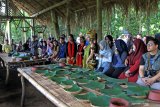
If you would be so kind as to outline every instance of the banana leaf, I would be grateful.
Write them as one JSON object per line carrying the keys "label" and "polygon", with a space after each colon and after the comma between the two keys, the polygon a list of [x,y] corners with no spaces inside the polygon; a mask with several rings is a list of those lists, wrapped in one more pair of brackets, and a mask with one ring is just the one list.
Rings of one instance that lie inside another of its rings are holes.
{"label": "banana leaf", "polygon": [[109,96],[103,95],[104,96],[91,97],[89,99],[91,103],[93,106],[104,107],[108,107],[109,106],[110,98]]}
{"label": "banana leaf", "polygon": [[125,90],[127,94],[127,95],[134,96],[147,96],[148,92],[149,94],[150,88],[148,87],[139,86],[135,87],[129,87],[126,89]]}
{"label": "banana leaf", "polygon": [[93,92],[89,92],[85,94],[80,94],[74,95],[77,99],[84,100],[88,100],[92,97],[96,97],[96,94],[92,93]]}
{"label": "banana leaf", "polygon": [[75,79],[76,82],[81,83],[87,83],[91,80],[85,79]]}
{"label": "banana leaf", "polygon": [[66,71],[62,71],[58,70],[60,71],[55,71],[57,76],[66,75],[70,74],[72,72]]}
{"label": "banana leaf", "polygon": [[51,80],[56,82],[56,83],[60,84],[64,81],[69,80],[65,77],[53,77],[55,76],[51,77]]}
{"label": "banana leaf", "polygon": [[120,98],[122,98],[130,102],[131,103],[136,104],[145,103],[147,101],[144,99],[142,99],[130,97],[124,93],[121,93],[115,97]]}
{"label": "banana leaf", "polygon": [[103,76],[103,78],[107,81],[120,84],[127,84],[128,82],[128,80],[126,79],[117,79],[106,76]]}
{"label": "banana leaf", "polygon": [[74,84],[73,80],[67,80],[65,81],[61,81],[63,82],[60,84],[64,85],[62,84],[67,85],[73,85]]}
{"label": "banana leaf", "polygon": [[73,79],[83,78],[84,76],[80,74],[76,73],[71,73],[70,78]]}
{"label": "banana leaf", "polygon": [[52,72],[54,71],[50,72],[46,72],[45,71],[44,76],[51,77],[55,76],[56,74],[56,72]]}
{"label": "banana leaf", "polygon": [[86,78],[90,80],[98,80],[97,76],[95,75],[88,75]]}
{"label": "banana leaf", "polygon": [[116,88],[114,87],[121,89],[122,88],[119,84],[111,82],[106,81],[108,82],[105,83],[108,88]]}
{"label": "banana leaf", "polygon": [[95,90],[100,89],[104,89],[105,88],[105,84],[103,83],[102,83],[95,81],[90,81],[89,83],[82,85],[85,87]]}
{"label": "banana leaf", "polygon": [[60,65],[52,64],[50,65],[48,65],[48,67],[49,69],[55,71],[53,70],[60,69],[62,68],[58,66]]}
{"label": "banana leaf", "polygon": [[47,70],[37,70],[35,71],[36,73],[45,74],[50,72]]}
{"label": "banana leaf", "polygon": [[122,89],[115,87],[116,88],[106,89],[101,89],[100,92],[107,95],[112,96],[116,95],[120,93],[122,93]]}
{"label": "banana leaf", "polygon": [[78,85],[74,84],[74,86],[73,84],[71,88],[65,88],[66,91],[73,92],[78,92],[82,90]]}

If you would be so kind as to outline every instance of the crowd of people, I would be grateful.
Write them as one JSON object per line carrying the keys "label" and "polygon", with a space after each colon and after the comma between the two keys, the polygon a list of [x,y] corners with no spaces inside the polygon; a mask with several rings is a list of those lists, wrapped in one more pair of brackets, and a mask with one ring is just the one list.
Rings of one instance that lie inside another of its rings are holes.
{"label": "crowd of people", "polygon": [[37,36],[33,36],[32,42],[29,38],[22,46],[22,42],[19,42],[18,46],[15,45],[13,39],[11,45],[8,44],[8,39],[2,49],[2,51],[8,53],[11,51],[15,51],[22,52],[20,51],[30,52],[32,56],[43,58],[47,58],[49,63],[54,63],[61,62],[82,67],[91,69],[101,74],[104,74],[113,78],[122,79],[128,78],[128,82],[135,82],[140,85],[146,86],[150,86],[152,88],[160,90],[160,52],[159,48],[160,40],[160,34],[155,35],[155,37],[150,36],[146,36],[142,38],[142,34],[138,34],[136,38],[130,35],[132,34],[124,34],[118,38],[114,39],[111,35],[106,35],[103,40],[98,43],[97,38],[97,34],[94,30],[90,30],[84,37],[82,33],[80,33],[76,41],[72,34],[68,35],[68,39],[64,34],[60,36],[59,40],[50,37],[46,40],[43,39],[39,40]]}

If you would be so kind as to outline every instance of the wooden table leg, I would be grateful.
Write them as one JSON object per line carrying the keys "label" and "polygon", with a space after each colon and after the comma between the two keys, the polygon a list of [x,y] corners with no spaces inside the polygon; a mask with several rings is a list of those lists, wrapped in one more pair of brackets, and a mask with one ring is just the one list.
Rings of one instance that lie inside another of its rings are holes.
{"label": "wooden table leg", "polygon": [[5,84],[7,85],[8,84],[9,74],[9,66],[10,65],[6,64],[6,69],[7,73],[6,71],[6,77]]}
{"label": "wooden table leg", "polygon": [[24,105],[25,99],[25,81],[23,76],[21,76],[22,91],[21,102],[21,107],[25,106]]}

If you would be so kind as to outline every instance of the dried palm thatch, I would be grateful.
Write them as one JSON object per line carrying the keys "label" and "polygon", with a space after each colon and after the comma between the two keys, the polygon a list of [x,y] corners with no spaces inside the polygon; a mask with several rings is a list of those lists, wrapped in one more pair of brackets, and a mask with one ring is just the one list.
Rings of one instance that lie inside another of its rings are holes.
{"label": "dried palm thatch", "polygon": [[[70,22],[71,30],[74,30],[71,28],[81,27],[92,28],[93,26],[93,22],[96,22],[97,17],[96,8],[96,0],[70,0]],[[103,4],[102,10],[105,15],[106,19],[107,17],[107,22],[109,22],[111,18],[111,14],[114,13],[115,8],[118,8],[127,16],[128,13],[130,8],[134,8],[138,14],[139,11],[145,13],[149,16],[151,13],[152,12],[156,12],[158,8],[158,4],[159,0],[102,0],[102,6]],[[19,8],[23,9],[25,11],[31,16],[43,10],[44,9],[49,7],[61,3],[59,2],[68,1],[66,0],[12,0],[15,5]],[[49,11],[46,12],[37,16],[36,17],[39,22],[43,24],[48,25],[51,21],[51,11],[52,10],[56,11],[59,18],[60,19],[61,19],[63,24],[66,25],[66,20],[67,6],[67,2],[63,4],[54,8]]]}

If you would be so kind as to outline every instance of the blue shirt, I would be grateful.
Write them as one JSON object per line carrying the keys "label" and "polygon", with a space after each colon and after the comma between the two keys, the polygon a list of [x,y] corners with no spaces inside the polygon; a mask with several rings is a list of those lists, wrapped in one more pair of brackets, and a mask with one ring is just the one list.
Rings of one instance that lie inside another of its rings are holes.
{"label": "blue shirt", "polygon": [[112,60],[113,64],[113,67],[125,67],[125,63],[124,65],[125,60],[127,57],[127,52],[123,52],[121,55],[117,54],[114,54],[113,57],[113,62]]}
{"label": "blue shirt", "polygon": [[65,42],[64,44],[60,44],[59,48],[58,57],[59,58],[66,58],[66,52],[67,44]]}

